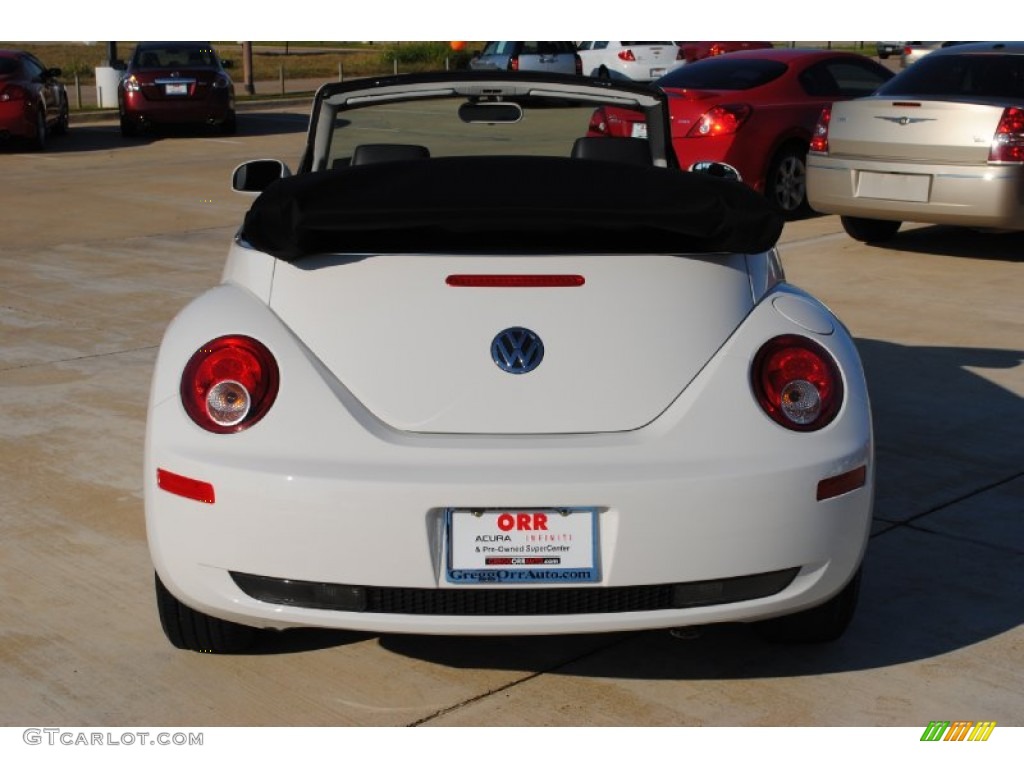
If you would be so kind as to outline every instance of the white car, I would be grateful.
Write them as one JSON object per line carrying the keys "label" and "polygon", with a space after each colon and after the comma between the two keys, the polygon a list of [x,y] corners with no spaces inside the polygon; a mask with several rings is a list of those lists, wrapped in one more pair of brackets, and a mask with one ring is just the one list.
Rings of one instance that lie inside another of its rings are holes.
{"label": "white car", "polygon": [[686,63],[681,50],[676,43],[668,41],[659,42],[645,41],[584,41],[579,44],[577,50],[582,63],[584,75],[603,79],[623,81],[649,82]]}
{"label": "white car", "polygon": [[[734,181],[678,170],[669,140],[666,96],[656,89],[531,74],[419,74],[324,85],[314,99],[306,149],[294,176],[280,161],[255,160],[236,168],[233,187],[256,197],[230,248],[222,282],[188,304],[166,331],[153,374],[145,455],[145,508],[162,627],[174,646],[204,652],[238,651],[270,630],[312,626],[376,632],[500,635],[600,632],[758,621],[773,638],[818,642],[840,636],[852,616],[871,517],[875,471],[868,395],[855,344],[844,327],[821,303],[784,280],[775,244],[784,223],[762,196]],[[594,108],[611,102],[646,114],[649,139],[584,138]]]}

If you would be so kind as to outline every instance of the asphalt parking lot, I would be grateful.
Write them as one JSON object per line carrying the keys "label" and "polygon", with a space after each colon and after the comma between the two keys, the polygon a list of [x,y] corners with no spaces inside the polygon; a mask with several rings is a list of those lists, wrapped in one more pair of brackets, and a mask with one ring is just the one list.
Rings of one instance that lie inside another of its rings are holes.
{"label": "asphalt parking lot", "polygon": [[305,631],[283,634],[250,655],[210,656],[174,650],[164,639],[157,618],[142,514],[142,452],[149,379],[163,329],[190,299],[218,281],[227,245],[250,201],[228,190],[230,169],[247,158],[276,157],[297,165],[305,131],[305,105],[241,114],[239,136],[174,135],[122,141],[113,121],[75,125],[44,154],[1,150],[3,230],[0,239],[0,643],[0,725],[680,725],[925,726],[934,719],[996,720],[1003,727],[1024,723],[1024,234],[989,234],[910,225],[887,247],[870,247],[847,238],[832,215],[787,224],[780,248],[789,279],[825,300],[854,332],[867,370],[877,431],[878,493],[860,610],[842,640],[820,648],[767,645],[742,625],[711,628],[688,640],[662,632],[540,638],[444,638]]}

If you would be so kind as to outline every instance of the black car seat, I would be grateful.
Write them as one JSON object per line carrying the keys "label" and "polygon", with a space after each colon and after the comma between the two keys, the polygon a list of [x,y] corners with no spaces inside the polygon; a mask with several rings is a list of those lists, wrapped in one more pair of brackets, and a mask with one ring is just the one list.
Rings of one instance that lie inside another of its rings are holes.
{"label": "black car seat", "polygon": [[636,165],[653,165],[648,142],[643,139],[620,137],[583,137],[576,139],[570,156],[577,159],[598,160],[625,163]]}

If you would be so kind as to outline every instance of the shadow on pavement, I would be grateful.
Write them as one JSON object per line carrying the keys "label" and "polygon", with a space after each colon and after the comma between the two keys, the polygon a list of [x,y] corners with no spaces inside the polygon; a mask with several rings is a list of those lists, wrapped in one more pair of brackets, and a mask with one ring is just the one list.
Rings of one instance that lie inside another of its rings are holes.
{"label": "shadow on pavement", "polygon": [[970,228],[933,225],[909,229],[903,229],[892,239],[873,245],[887,250],[950,256],[963,258],[1011,261],[1024,261],[1024,232],[982,231]]}
{"label": "shadow on pavement", "polygon": [[238,134],[224,135],[209,127],[186,127],[166,126],[127,138],[121,136],[118,124],[114,122],[72,124],[66,136],[51,137],[44,152],[37,153],[22,142],[11,142],[0,146],[0,156],[8,154],[35,154],[46,155],[73,152],[102,151],[142,145],[157,141],[219,138],[228,140],[248,136],[262,136],[305,133],[308,126],[308,114],[246,112],[238,114]]}

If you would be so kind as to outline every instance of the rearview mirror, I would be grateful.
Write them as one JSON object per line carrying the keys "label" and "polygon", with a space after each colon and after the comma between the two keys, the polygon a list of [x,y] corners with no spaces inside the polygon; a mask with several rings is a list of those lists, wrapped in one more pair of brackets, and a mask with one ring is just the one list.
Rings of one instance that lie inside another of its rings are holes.
{"label": "rearview mirror", "polygon": [[519,122],[523,115],[522,107],[514,102],[488,102],[470,101],[460,105],[458,112],[459,119],[465,123],[486,124],[506,123],[510,124]]}

